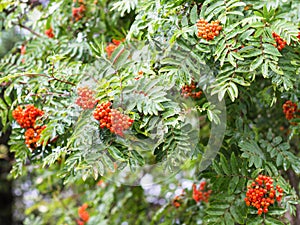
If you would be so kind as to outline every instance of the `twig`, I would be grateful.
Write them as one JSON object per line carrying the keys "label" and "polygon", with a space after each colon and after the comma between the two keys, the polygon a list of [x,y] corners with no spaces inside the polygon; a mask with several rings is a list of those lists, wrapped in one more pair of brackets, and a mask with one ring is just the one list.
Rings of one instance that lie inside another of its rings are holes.
{"label": "twig", "polygon": [[[65,204],[63,201],[65,199],[60,199],[55,193],[51,196],[53,196],[55,200],[59,202],[61,205],[66,211],[67,213],[69,210],[69,209]],[[71,220],[77,221],[77,219],[72,213],[68,213],[68,215],[73,219]]]}
{"label": "twig", "polygon": [[37,97],[42,96],[40,97],[48,96],[53,95],[51,96],[65,97],[70,96],[70,93],[60,94],[61,93],[47,92],[45,93],[41,93],[33,94],[33,93],[29,95],[31,96],[35,96]]}
{"label": "twig", "polygon": [[[298,197],[299,195],[299,178],[295,173],[293,170],[289,169],[287,172],[287,175],[291,185],[294,189]],[[290,219],[291,224],[299,224],[300,220],[300,206],[298,203],[296,206],[296,215],[290,215],[291,218]]]}
{"label": "twig", "polygon": [[121,94],[120,92],[121,97],[120,95],[121,99],[120,98],[121,101],[121,105],[123,108],[123,90],[122,81],[122,77],[120,74],[120,84]]}
{"label": "twig", "polygon": [[12,7],[9,11],[8,9],[4,9],[3,12],[4,12],[8,15],[13,12],[17,9],[17,6]]}
{"label": "twig", "polygon": [[[49,81],[54,80],[58,81],[59,82],[65,83],[73,86],[76,86],[76,84],[66,80],[62,80],[53,76],[54,75],[50,76],[49,76],[45,74],[41,74],[27,73],[28,74],[24,74],[22,75],[30,77],[33,76],[40,76],[45,77],[49,79]],[[21,74],[20,76],[22,76]]]}
{"label": "twig", "polygon": [[42,37],[43,36],[34,31],[30,28],[24,25],[20,22],[18,23],[12,22],[12,24],[19,26],[24,29],[29,31],[31,33],[38,37]]}

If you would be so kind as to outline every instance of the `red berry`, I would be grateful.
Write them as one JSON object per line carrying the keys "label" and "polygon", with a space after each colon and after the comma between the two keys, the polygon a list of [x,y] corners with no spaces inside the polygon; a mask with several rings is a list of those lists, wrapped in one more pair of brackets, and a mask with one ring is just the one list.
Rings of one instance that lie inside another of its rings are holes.
{"label": "red berry", "polygon": [[297,104],[292,102],[292,101],[289,100],[285,102],[282,107],[283,109],[283,111],[287,120],[290,120],[296,117],[295,112],[296,114],[298,108]]}
{"label": "red berry", "polygon": [[77,89],[78,98],[76,100],[76,104],[82,108],[83,109],[92,109],[96,105],[98,101],[94,98],[95,92],[91,90],[88,87],[84,86],[86,87],[81,87]]}
{"label": "red berry", "polygon": [[192,81],[190,85],[186,85],[182,87],[182,89],[181,93],[184,98],[190,97],[195,98],[200,98],[200,97],[202,93],[201,91],[196,92],[196,84]]}
{"label": "red berry", "polygon": [[108,56],[108,58],[110,58],[115,49],[124,41],[122,40],[118,40],[112,39],[112,43],[109,43],[105,49],[106,52]]}
{"label": "red berry", "polygon": [[19,124],[21,127],[26,129],[30,128],[34,128],[36,119],[44,114],[45,113],[41,110],[37,108],[36,108],[32,105],[29,105],[25,106],[25,108],[21,106],[18,106],[12,113],[12,114],[14,118]]}
{"label": "red berry", "polygon": [[27,129],[25,133],[25,143],[29,149],[33,150],[38,146],[37,142],[39,141],[41,132],[47,127],[45,126],[35,126],[37,127]]}
{"label": "red berry", "polygon": [[193,188],[193,198],[196,202],[205,201],[203,202],[208,202],[210,195],[212,191],[210,190],[205,191],[206,187],[206,182],[205,181],[201,182],[199,187],[197,191],[196,186],[194,183]]}
{"label": "red berry", "polygon": [[276,194],[273,183],[274,182],[272,178],[267,176],[261,175],[259,175],[251,185],[247,187],[247,191],[246,196],[244,200],[247,206],[252,206],[258,209],[257,213],[260,215],[264,212],[265,213],[269,212],[268,211],[268,207],[273,204],[274,204],[275,197],[277,201],[280,201],[283,195],[284,194],[280,193],[281,189],[279,185],[276,186],[276,190],[279,192],[279,196],[275,196]]}
{"label": "red berry", "polygon": [[110,109],[111,103],[103,103],[99,105],[98,105],[94,111],[93,115],[96,120],[100,121],[100,127],[101,129],[106,128],[110,130],[111,132],[116,134],[120,136],[124,136],[124,135],[123,131],[129,129],[129,128],[132,124],[134,120],[115,109]]}
{"label": "red berry", "polygon": [[262,207],[261,209],[260,207],[257,212],[258,215],[261,215],[263,211]]}
{"label": "red berry", "polygon": [[280,36],[281,35],[279,35],[274,32],[273,31],[272,36],[275,40],[276,42],[276,44],[272,44],[276,47],[277,47],[277,48],[280,52],[285,46],[287,44],[286,41],[283,40]]}
{"label": "red berry", "polygon": [[50,38],[54,38],[54,36],[52,27],[51,27],[45,31],[45,34]]}
{"label": "red berry", "polygon": [[219,26],[219,21],[213,21],[210,23],[209,23],[203,19],[200,19],[196,24],[198,31],[198,37],[200,37],[207,40],[207,41],[215,39],[214,38],[214,37],[219,35],[219,31],[223,30],[222,29],[222,26]]}

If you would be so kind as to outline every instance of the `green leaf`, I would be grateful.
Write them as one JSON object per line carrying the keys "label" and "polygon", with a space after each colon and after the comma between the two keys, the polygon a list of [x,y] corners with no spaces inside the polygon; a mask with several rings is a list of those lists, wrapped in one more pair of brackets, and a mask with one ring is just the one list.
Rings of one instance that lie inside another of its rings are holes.
{"label": "green leaf", "polygon": [[155,223],[161,219],[162,216],[163,218],[164,213],[167,212],[168,209],[170,205],[168,204],[166,204],[158,210],[156,212],[153,216],[151,223],[151,225],[157,224]]}
{"label": "green leaf", "polygon": [[263,218],[258,216],[254,216],[256,217],[252,217],[247,220],[246,225],[258,225],[263,224]]}
{"label": "green leaf", "polygon": [[185,16],[184,15],[181,21],[182,28],[183,27],[189,26],[188,25],[188,18]]}
{"label": "green leaf", "polygon": [[276,65],[271,62],[270,61],[269,65],[272,71],[278,74],[283,75],[284,73],[282,69],[277,65]]}
{"label": "green leaf", "polygon": [[226,9],[224,5],[224,2],[222,1],[217,1],[217,2],[209,6],[205,11],[205,15],[209,15],[210,13],[214,13],[215,15],[219,12]]}
{"label": "green leaf", "polygon": [[117,68],[115,69],[119,69],[123,67],[126,62],[129,58],[130,54],[130,52],[126,50],[125,50],[121,52],[120,53],[120,54],[115,57],[113,62],[115,67]]}
{"label": "green leaf", "polygon": [[239,193],[243,192],[246,185],[247,179],[242,177],[239,178],[239,183],[237,184],[236,189],[234,193],[238,194]]}
{"label": "green leaf", "polygon": [[260,22],[254,22],[249,25],[254,28],[264,27],[266,25],[264,23]]}
{"label": "green leaf", "polygon": [[240,85],[245,86],[250,86],[250,83],[245,81],[243,77],[239,76],[235,76],[233,79],[232,77],[232,81]]}
{"label": "green leaf", "polygon": [[277,166],[281,166],[283,162],[283,158],[282,154],[278,154],[276,158],[276,164]]}
{"label": "green leaf", "polygon": [[7,110],[7,106],[5,102],[4,102],[2,98],[0,98],[0,108],[4,109],[2,110]]}
{"label": "green leaf", "polygon": [[270,170],[272,173],[270,173],[271,175],[278,176],[279,174],[277,167],[274,165],[272,164],[274,163],[268,162],[267,161],[266,165],[269,166]]}
{"label": "green leaf", "polygon": [[255,31],[255,29],[250,29],[246,31],[239,36],[239,38],[242,42],[243,41],[249,38]]}
{"label": "green leaf", "polygon": [[228,59],[231,64],[233,67],[237,67],[237,65],[236,61],[231,52],[228,54]]}
{"label": "green leaf", "polygon": [[236,84],[232,82],[228,83],[229,87],[228,86],[228,91],[230,89],[232,93],[234,98],[233,100],[234,102],[234,99],[238,97],[238,88]]}
{"label": "green leaf", "polygon": [[265,61],[262,66],[261,68],[262,70],[262,74],[264,78],[268,78],[269,74],[269,72],[268,67],[269,69],[268,65],[268,61]]}
{"label": "green leaf", "polygon": [[261,57],[258,57],[254,60],[253,61],[250,66],[250,71],[254,71],[256,69],[260,66],[262,65],[263,61],[263,56],[259,56]]}
{"label": "green leaf", "polygon": [[[219,174],[219,175],[223,174],[223,172],[220,166],[219,167],[219,163],[218,165],[216,161],[213,161],[212,166],[213,164],[213,167],[217,174]],[[220,180],[222,180],[221,178]]]}
{"label": "green leaf", "polygon": [[190,20],[192,24],[195,24],[196,23],[198,19],[197,8],[197,4],[195,4],[190,13]]}
{"label": "green leaf", "polygon": [[275,216],[283,216],[287,211],[287,209],[281,208],[277,208],[279,207],[275,208],[271,207],[270,208],[268,212],[268,215]]}
{"label": "green leaf", "polygon": [[278,136],[274,138],[272,142],[275,146],[282,142],[282,137],[280,136]]}
{"label": "green leaf", "polygon": [[105,164],[105,168],[106,168],[111,171],[114,171],[115,170],[113,162],[111,158],[112,157],[107,156],[107,154],[102,154],[101,158],[102,158],[103,163]]}
{"label": "green leaf", "polygon": [[233,194],[234,193],[237,186],[239,182],[239,178],[238,176],[234,176],[231,180],[228,187],[228,192],[229,194]]}
{"label": "green leaf", "polygon": [[[245,7],[246,5],[246,3],[242,2],[236,2],[234,3],[228,7],[227,8],[227,12],[228,11],[234,8],[239,7]],[[228,3],[227,3],[227,6],[230,4]]]}
{"label": "green leaf", "polygon": [[244,222],[244,219],[240,211],[239,212],[239,207],[238,207],[234,205],[230,208],[230,212],[235,221],[241,224],[245,223]]}
{"label": "green leaf", "polygon": [[232,151],[231,155],[230,160],[231,169],[233,173],[238,174],[239,172],[238,162],[236,157],[234,153]]}
{"label": "green leaf", "polygon": [[109,148],[107,149],[109,153],[114,159],[123,161],[124,160],[124,156],[120,150],[113,146],[109,146]]}
{"label": "green leaf", "polygon": [[253,36],[255,38],[257,38],[261,36],[264,31],[264,29],[262,28],[258,28],[255,32]]}
{"label": "green leaf", "polygon": [[255,170],[251,173],[251,178],[255,179],[262,171],[262,170],[263,169],[259,168]]}
{"label": "green leaf", "polygon": [[263,152],[255,141],[251,140],[249,141],[243,141],[239,143],[239,146],[244,153],[243,152],[242,157],[250,159],[249,160],[249,166],[251,166],[254,164],[256,168],[261,168],[263,162],[266,158]]}
{"label": "green leaf", "polygon": [[221,40],[219,44],[217,46],[215,52],[215,61],[217,61],[220,57],[222,53],[225,49],[226,48],[225,39]]}
{"label": "green leaf", "polygon": [[231,173],[230,169],[229,164],[224,155],[222,153],[220,156],[220,160],[221,166],[222,168],[225,173],[225,174],[230,175]]}
{"label": "green leaf", "polygon": [[264,15],[265,19],[269,19],[269,10],[268,10],[266,5],[263,5],[263,17]]}
{"label": "green leaf", "polygon": [[145,164],[145,160],[144,159],[136,150],[131,150],[133,151],[130,151],[133,157],[133,158],[137,160],[139,165],[141,166]]}
{"label": "green leaf", "polygon": [[10,85],[4,92],[4,99],[7,104],[7,105],[11,105],[12,103],[12,99],[11,101],[10,95],[13,89],[14,89],[14,85]]}
{"label": "green leaf", "polygon": [[225,87],[221,87],[221,88],[218,92],[218,100],[220,101],[224,98],[227,88]]}
{"label": "green leaf", "polygon": [[216,216],[220,216],[224,214],[224,210],[221,210],[217,208],[211,208],[211,207],[207,209],[206,212],[208,215]]}
{"label": "green leaf", "polygon": [[235,224],[233,219],[230,213],[228,212],[226,212],[224,216],[225,222],[226,225],[234,225]]}
{"label": "green leaf", "polygon": [[278,220],[274,218],[268,217],[264,220],[265,224],[266,225],[284,225],[284,223],[279,220]]}
{"label": "green leaf", "polygon": [[260,49],[254,48],[248,48],[246,47],[240,50],[240,52],[241,56],[245,58],[249,58],[258,56],[262,55],[262,51]]}
{"label": "green leaf", "polygon": [[46,22],[46,23],[45,29],[49,29],[53,26],[51,24],[52,20],[52,16],[49,16]]}
{"label": "green leaf", "polygon": [[278,56],[278,57],[282,56],[280,52],[279,52],[277,48],[270,44],[265,44],[264,42],[263,46],[264,50],[263,48],[264,53],[269,54],[274,56]]}
{"label": "green leaf", "polygon": [[227,12],[226,15],[238,15],[243,17],[244,15],[242,12],[238,11],[230,11],[232,12]]}

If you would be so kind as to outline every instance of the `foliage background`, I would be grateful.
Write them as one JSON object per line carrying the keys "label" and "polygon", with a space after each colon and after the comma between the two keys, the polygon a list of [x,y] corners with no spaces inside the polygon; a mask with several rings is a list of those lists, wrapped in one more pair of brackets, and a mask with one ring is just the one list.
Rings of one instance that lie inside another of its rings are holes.
{"label": "foliage background", "polygon": [[[25,224],[76,224],[78,206],[85,202],[89,205],[90,220],[86,224],[279,224],[300,224],[299,199],[299,118],[287,122],[282,111],[282,105],[287,99],[299,104],[299,30],[299,1],[229,1],[209,0],[205,1],[159,0],[84,1],[86,9],[83,17],[77,21],[72,16],[72,8],[81,6],[79,2],[56,0],[51,1],[1,0],[0,11],[2,32],[0,73],[1,95],[0,101],[2,137],[10,136],[8,143],[3,137],[3,142],[9,149],[1,147],[1,167],[5,163],[12,166],[8,179],[14,180],[14,193],[22,196],[24,204],[15,210],[15,218]],[[99,130],[90,110],[83,111],[75,104],[77,86],[88,85],[97,92],[97,98],[101,101],[113,100],[115,106],[136,120],[127,137],[123,139]],[[281,204],[271,208],[267,215],[257,216],[256,211],[246,206],[243,200],[247,189],[247,184],[260,173],[271,176],[283,187],[285,196]],[[145,170],[144,184],[152,180],[150,186],[126,186],[121,183],[131,178],[116,176],[114,162],[118,163],[118,171],[125,167],[134,170],[147,163],[160,162],[167,168],[174,169],[184,153],[188,153],[188,166],[164,183],[154,183],[160,176],[151,176]],[[11,112],[20,104],[33,104],[47,113],[37,123],[48,124],[41,137],[42,147],[31,152],[24,143],[24,132],[13,119]],[[226,103],[226,133],[219,152],[212,164],[203,170],[201,166],[206,161],[201,157],[209,152],[206,148],[212,126],[220,121],[223,113],[210,99],[211,95]],[[223,29],[220,35],[210,42],[197,38],[195,22],[204,17],[207,21],[220,20]],[[195,78],[206,95],[199,100],[191,102],[177,101],[182,86]],[[192,198],[192,183],[197,183],[206,179],[212,192],[209,203],[196,203]],[[120,40],[127,39],[114,52],[110,59],[104,49],[112,39]],[[280,53],[273,45],[272,31],[278,33],[288,44]],[[201,129],[190,129],[191,123],[186,113],[191,109],[200,119]],[[179,208],[172,206],[172,199],[184,189],[186,193]],[[43,33],[52,26],[55,36],[52,40]],[[21,44],[26,45],[26,55],[19,54]],[[143,78],[135,79],[142,70]],[[9,35],[10,43],[5,36],[11,33],[18,35]],[[48,140],[57,139],[48,145]],[[197,132],[196,144],[194,136]]]}

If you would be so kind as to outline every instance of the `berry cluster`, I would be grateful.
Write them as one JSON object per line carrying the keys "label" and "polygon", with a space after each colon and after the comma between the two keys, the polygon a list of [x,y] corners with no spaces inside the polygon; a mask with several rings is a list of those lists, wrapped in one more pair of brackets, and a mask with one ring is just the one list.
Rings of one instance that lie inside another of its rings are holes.
{"label": "berry cluster", "polygon": [[110,130],[111,132],[116,134],[122,137],[124,136],[123,131],[129,129],[131,125],[132,125],[134,120],[129,117],[128,116],[123,114],[119,111],[115,109],[111,109],[111,104],[112,103],[108,102],[107,103],[103,103],[97,106],[93,114],[94,118],[100,122],[100,127],[101,129],[106,128]]}
{"label": "berry cluster", "polygon": [[122,41],[118,40],[112,39],[112,43],[109,43],[105,49],[106,52],[109,58],[110,58],[115,49],[120,45]]}
{"label": "berry cluster", "polygon": [[274,48],[275,47],[280,51],[286,46],[287,42],[283,40],[280,36],[281,35],[279,35],[274,32],[273,31],[272,35],[276,42],[276,44],[274,44]]}
{"label": "berry cluster", "polygon": [[[257,214],[260,215],[264,212],[265,213],[269,212],[268,211],[268,207],[274,203],[276,199],[279,203],[281,201],[283,194],[283,190],[278,184],[274,189],[273,181],[274,180],[270,177],[262,175],[259,175],[252,183],[251,185],[246,188],[248,188],[245,199],[244,200],[247,206],[252,206],[256,208],[257,210]],[[277,196],[276,194],[276,189],[278,194]]]}
{"label": "berry cluster", "polygon": [[89,217],[89,213],[85,210],[88,208],[88,204],[86,203],[83,204],[83,205],[78,208],[78,214],[80,218],[81,219],[77,219],[76,221],[78,225],[84,225],[87,221],[88,223]]}
{"label": "berry cluster", "polygon": [[14,118],[19,124],[22,128],[28,129],[29,128],[33,128],[35,125],[36,118],[43,115],[44,113],[43,111],[39,109],[34,107],[34,105],[27,105],[24,110],[22,106],[18,106],[12,113],[12,114]]}
{"label": "berry cluster", "polygon": [[51,27],[45,31],[45,34],[50,38],[54,38],[54,36],[52,27]]}
{"label": "berry cluster", "polygon": [[184,85],[182,88],[181,94],[182,94],[184,98],[192,97],[193,98],[200,98],[200,97],[202,93],[202,91],[196,91],[196,84],[192,81],[190,85]]}
{"label": "berry cluster", "polygon": [[[206,181],[202,181],[200,184],[198,190],[196,184],[193,184],[192,189],[192,197],[196,202],[197,203],[203,201],[207,203],[209,200],[212,190],[209,190],[207,187],[207,183]],[[187,194],[183,188],[181,195],[177,195],[172,199],[171,203],[175,208],[179,208],[184,202],[184,198],[186,198],[186,196],[189,200],[189,196],[187,196]]]}
{"label": "berry cluster", "polygon": [[[74,21],[79,21],[84,15],[85,10],[86,12],[86,6],[85,8],[84,4],[81,4],[80,6],[76,8],[77,7],[73,7],[72,10],[72,17],[76,20]],[[84,2],[79,2],[82,3]]]}
{"label": "berry cluster", "polygon": [[37,142],[39,141],[41,132],[47,127],[45,126],[35,126],[35,124],[37,117],[42,116],[45,112],[33,106],[35,105],[27,105],[24,110],[22,106],[18,106],[12,113],[14,119],[18,122],[21,127],[26,129],[25,136],[25,142],[28,148],[31,149],[35,149],[37,146]]}
{"label": "berry cluster", "polygon": [[25,135],[25,143],[29,149],[35,149],[37,146],[37,142],[39,141],[41,132],[46,128],[45,124],[44,126],[35,126],[34,128],[30,128],[26,130]]}
{"label": "berry cluster", "polygon": [[212,191],[213,190],[205,190],[207,189],[206,186],[206,181],[204,181],[200,183],[198,190],[197,189],[196,185],[194,183],[193,186],[193,198],[196,202],[205,201],[203,202],[208,202],[210,195]]}
{"label": "berry cluster", "polygon": [[26,46],[22,44],[20,49],[20,53],[21,55],[25,55],[26,53]]}
{"label": "berry cluster", "polygon": [[300,32],[298,32],[298,35],[297,37],[300,41]]}
{"label": "berry cluster", "polygon": [[26,46],[22,44],[20,50],[21,58],[22,58],[21,61],[23,63],[25,63],[25,58],[23,58],[23,57],[26,53]]}
{"label": "berry cluster", "polygon": [[181,200],[180,196],[175,196],[172,201],[172,204],[175,208],[179,208],[180,207],[182,203],[182,198]]}
{"label": "berry cluster", "polygon": [[100,187],[104,188],[106,185],[103,179],[100,179],[97,183],[96,185],[99,187]]}
{"label": "berry cluster", "polygon": [[89,88],[85,86],[86,87],[81,87],[77,89],[78,98],[76,99],[75,103],[83,109],[93,109],[95,105],[96,105],[98,101],[94,98],[95,93],[94,91],[89,89]]}
{"label": "berry cluster", "polygon": [[209,23],[203,19],[200,19],[197,23],[196,25],[198,30],[198,37],[200,37],[207,40],[207,41],[212,40],[217,36],[219,35],[221,30],[222,30],[222,26],[218,25],[221,23],[218,21],[213,21],[210,23]]}
{"label": "berry cluster", "polygon": [[300,112],[300,108],[298,111],[297,108],[298,108],[297,104],[292,102],[292,101],[289,100],[285,102],[282,107],[283,109],[283,111],[287,120],[291,120],[291,119],[295,118],[295,114],[296,112]]}

